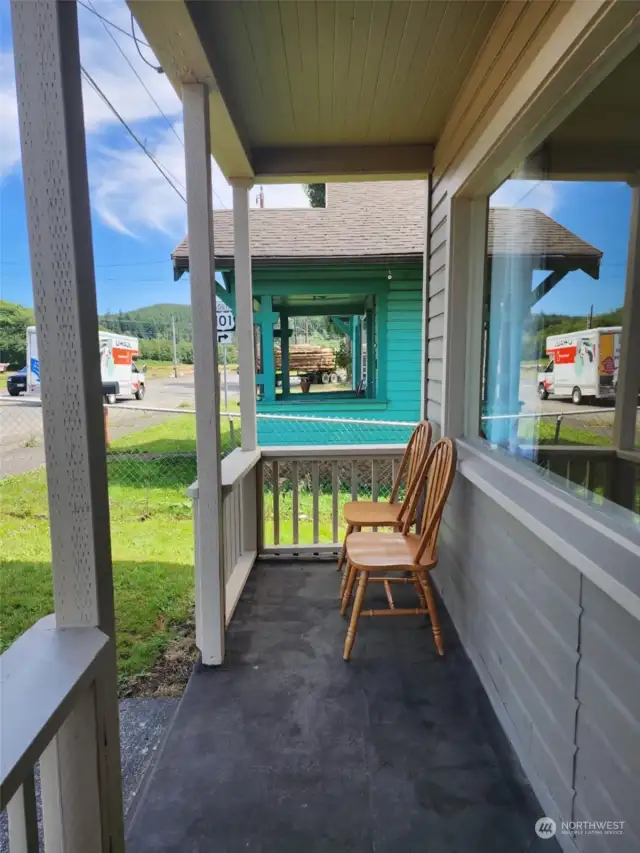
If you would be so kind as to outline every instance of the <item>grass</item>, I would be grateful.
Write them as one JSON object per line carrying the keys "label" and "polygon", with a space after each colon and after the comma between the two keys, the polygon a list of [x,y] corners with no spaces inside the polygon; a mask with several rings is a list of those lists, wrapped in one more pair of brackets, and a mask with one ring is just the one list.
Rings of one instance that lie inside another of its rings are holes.
{"label": "grass", "polygon": [[[139,677],[148,673],[158,658],[192,616],[194,591],[192,507],[184,491],[196,477],[194,415],[180,414],[163,423],[113,441],[108,464],[119,679],[121,691],[128,692]],[[0,536],[3,546],[0,574],[0,649],[5,648],[42,616],[53,611],[51,560],[45,470],[41,470],[0,480]],[[223,450],[232,449],[227,418],[221,424]],[[138,454],[165,453],[162,458],[139,458]]]}
{"label": "grass", "polygon": [[[569,426],[564,423],[561,424],[558,442],[555,441],[556,423],[551,419],[541,419],[527,418],[520,421],[518,433],[520,439],[535,444],[584,445],[591,446],[611,446],[612,441],[611,436],[601,432],[591,431],[587,428],[579,429]],[[608,432],[611,433],[611,426]]]}
{"label": "grass", "polygon": [[0,391],[6,390],[7,384],[7,380],[12,371],[8,371],[10,372],[0,373]]}

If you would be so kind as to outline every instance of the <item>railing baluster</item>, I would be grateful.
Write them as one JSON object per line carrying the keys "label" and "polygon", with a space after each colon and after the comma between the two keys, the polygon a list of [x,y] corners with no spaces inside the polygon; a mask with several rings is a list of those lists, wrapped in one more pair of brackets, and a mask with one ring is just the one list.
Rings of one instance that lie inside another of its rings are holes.
{"label": "railing baluster", "polygon": [[332,461],[332,527],[333,543],[338,542],[339,512],[339,488],[338,465],[338,461]]}
{"label": "railing baluster", "polygon": [[235,513],[236,550],[236,563],[242,555],[243,545],[243,538],[242,534],[243,528],[241,483],[237,483],[234,488],[236,512]]}
{"label": "railing baluster", "polygon": [[39,844],[34,772],[31,768],[22,784],[8,804],[7,809],[9,828],[9,847],[10,853],[39,853]]}
{"label": "railing baluster", "polygon": [[375,459],[371,461],[371,475],[372,479],[371,488],[372,501],[377,501],[378,497],[379,464],[379,460]]}
{"label": "railing baluster", "polygon": [[396,480],[400,460],[393,458],[391,462],[391,488],[392,490]]}
{"label": "railing baluster", "polygon": [[293,540],[293,544],[299,544],[299,465],[298,461],[294,460],[291,467],[292,489],[292,518]]}
{"label": "railing baluster", "polygon": [[355,458],[351,462],[351,495],[352,501],[357,501],[358,497],[358,462]]}
{"label": "railing baluster", "polygon": [[312,461],[312,497],[313,507],[312,511],[313,521],[313,543],[315,544],[319,542],[319,461]]}
{"label": "railing baluster", "polygon": [[274,546],[280,544],[279,504],[279,462],[274,458],[272,468],[273,509]]}

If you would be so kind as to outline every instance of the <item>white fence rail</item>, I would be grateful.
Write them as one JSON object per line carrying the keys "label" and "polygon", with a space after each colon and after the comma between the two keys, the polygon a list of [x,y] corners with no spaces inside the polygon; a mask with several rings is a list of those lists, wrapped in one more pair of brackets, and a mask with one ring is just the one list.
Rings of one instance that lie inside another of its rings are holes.
{"label": "white fence rail", "polygon": [[101,782],[99,777],[96,681],[102,673],[109,651],[109,638],[96,627],[56,629],[54,615],[40,620],[15,641],[0,659],[0,743],[0,809],[7,808],[9,823],[9,848],[12,853],[36,853],[40,850],[33,766],[39,761],[44,842],[46,851],[102,851],[104,829],[101,811]]}

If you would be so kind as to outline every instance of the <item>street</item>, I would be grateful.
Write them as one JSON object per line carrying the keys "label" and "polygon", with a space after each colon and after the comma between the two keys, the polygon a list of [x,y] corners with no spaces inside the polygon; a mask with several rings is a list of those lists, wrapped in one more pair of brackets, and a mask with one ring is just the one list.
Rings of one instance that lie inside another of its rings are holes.
{"label": "street", "polygon": [[[42,412],[39,400],[22,395],[16,398],[11,398],[5,390],[0,395],[0,478],[28,472],[44,464]],[[145,400],[123,399],[108,409],[109,434],[111,440],[165,421],[173,415],[166,412],[155,412],[146,410],[158,408],[175,410],[177,414],[183,409],[194,407],[194,379],[192,374],[176,378],[170,377],[146,380]],[[228,371],[227,391],[230,400],[237,399],[239,391],[238,372]]]}

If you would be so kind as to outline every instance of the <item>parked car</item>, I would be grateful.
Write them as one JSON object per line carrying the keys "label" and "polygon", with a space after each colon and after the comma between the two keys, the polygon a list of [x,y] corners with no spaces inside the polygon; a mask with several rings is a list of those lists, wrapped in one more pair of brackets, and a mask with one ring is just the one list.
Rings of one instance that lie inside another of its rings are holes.
{"label": "parked car", "polygon": [[17,396],[21,393],[26,392],[27,388],[27,369],[26,366],[19,371],[11,375],[7,379],[7,390],[11,396]]}

